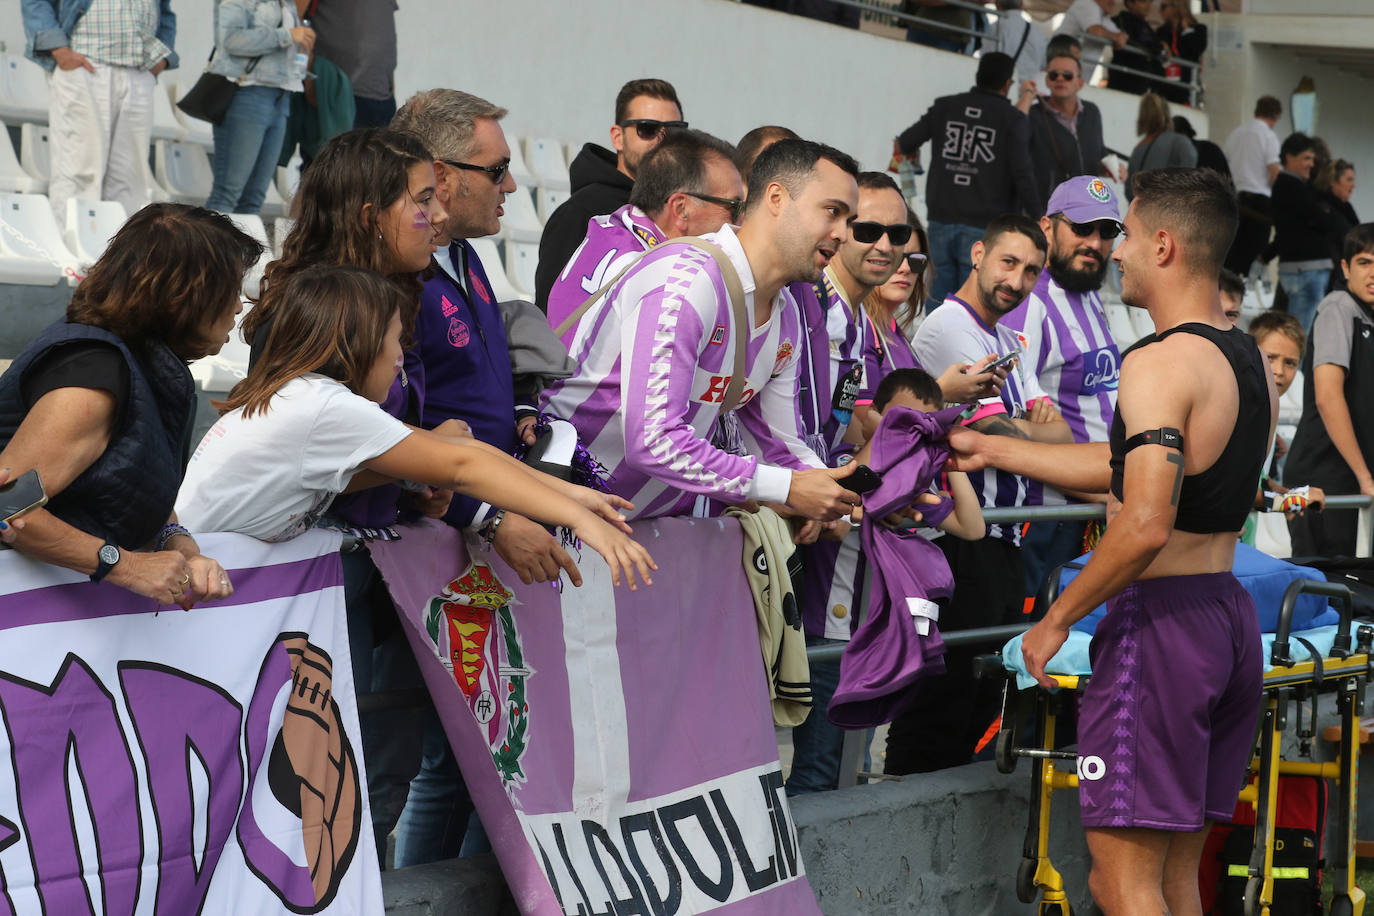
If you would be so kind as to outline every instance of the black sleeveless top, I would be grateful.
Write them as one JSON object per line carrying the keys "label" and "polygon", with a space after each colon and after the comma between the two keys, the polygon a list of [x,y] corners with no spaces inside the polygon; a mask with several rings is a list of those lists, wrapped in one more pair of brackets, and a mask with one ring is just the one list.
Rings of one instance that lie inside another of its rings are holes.
{"label": "black sleeveless top", "polygon": [[[1255,342],[1249,335],[1237,329],[1222,331],[1202,323],[1186,323],[1159,334],[1145,337],[1127,352],[1180,332],[1204,337],[1213,342],[1228,360],[1237,379],[1238,391],[1238,414],[1229,440],[1215,463],[1200,473],[1183,477],[1174,529],[1194,533],[1236,532],[1240,530],[1252,505],[1267,451],[1271,408],[1266,375],[1269,371]],[[1111,492],[1119,501],[1122,497],[1125,453],[1125,427],[1118,408],[1115,413],[1109,439],[1111,452]]]}

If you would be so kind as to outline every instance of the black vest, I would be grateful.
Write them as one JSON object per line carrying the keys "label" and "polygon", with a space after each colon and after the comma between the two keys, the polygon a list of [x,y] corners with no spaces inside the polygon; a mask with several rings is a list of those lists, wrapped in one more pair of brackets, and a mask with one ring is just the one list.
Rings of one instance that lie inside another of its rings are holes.
{"label": "black vest", "polygon": [[129,400],[122,420],[113,431],[105,451],[62,492],[51,498],[46,508],[56,517],[81,530],[125,548],[141,548],[153,540],[170,518],[188,457],[196,405],[194,383],[185,363],[160,341],[148,341],[134,348],[103,328],[61,321],[46,328],[20,355],[0,379],[0,450],[8,444],[27,413],[20,385],[31,366],[50,350],[76,341],[99,340],[115,346],[125,358],[130,378]]}

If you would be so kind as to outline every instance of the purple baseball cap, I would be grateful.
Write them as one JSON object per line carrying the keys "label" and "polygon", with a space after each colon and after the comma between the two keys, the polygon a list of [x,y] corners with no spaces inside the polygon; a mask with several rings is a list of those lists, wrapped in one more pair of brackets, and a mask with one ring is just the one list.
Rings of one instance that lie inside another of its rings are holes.
{"label": "purple baseball cap", "polygon": [[1048,215],[1062,214],[1065,219],[1077,223],[1089,223],[1101,220],[1106,220],[1122,226],[1117,200],[1110,187],[1103,179],[1091,176],[1076,176],[1061,183],[1052,193],[1046,211]]}

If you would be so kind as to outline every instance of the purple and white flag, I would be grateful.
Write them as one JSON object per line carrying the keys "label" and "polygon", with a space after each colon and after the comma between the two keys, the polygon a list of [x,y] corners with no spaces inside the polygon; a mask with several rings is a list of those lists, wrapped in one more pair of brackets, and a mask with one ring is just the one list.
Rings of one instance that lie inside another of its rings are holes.
{"label": "purple and white flag", "polygon": [[368,812],[344,613],[337,535],[314,531],[288,543],[271,545],[238,535],[202,535],[199,544],[228,570],[237,590],[230,599],[182,611],[9,551],[0,551],[0,704],[0,914],[164,914],[381,913],[380,881]]}
{"label": "purple and white flag", "polygon": [[740,564],[741,529],[731,520],[664,518],[635,523],[635,534],[660,563],[653,587],[613,589],[605,562],[589,548],[580,552],[583,586],[523,585],[493,552],[470,555],[459,534],[438,522],[404,529],[402,541],[372,545],[485,827],[522,913],[528,916],[637,913],[670,916],[704,913],[792,916],[820,914],[800,861],[797,838],[783,786],[752,601]]}

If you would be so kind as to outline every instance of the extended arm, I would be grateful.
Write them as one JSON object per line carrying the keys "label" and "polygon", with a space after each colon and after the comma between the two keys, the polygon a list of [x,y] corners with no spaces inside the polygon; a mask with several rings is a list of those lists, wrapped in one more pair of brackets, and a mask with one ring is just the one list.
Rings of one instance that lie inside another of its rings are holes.
{"label": "extended arm", "polygon": [[[950,468],[965,471],[973,471],[993,467],[1044,482],[1059,489],[1086,492],[1106,492],[1110,483],[1110,451],[1106,442],[1057,444],[1034,442],[1014,434],[992,435],[967,429],[951,430],[949,437],[952,454]],[[1005,418],[1007,425],[1014,429],[1013,422]]]}
{"label": "extended arm", "polygon": [[965,540],[979,540],[986,536],[987,531],[978,497],[965,474],[957,471],[949,471],[948,476],[951,496],[954,502],[954,510],[938,527],[943,531]]}

